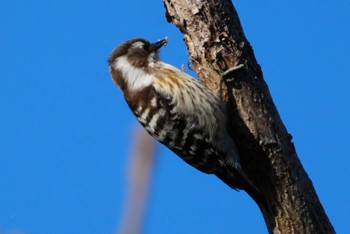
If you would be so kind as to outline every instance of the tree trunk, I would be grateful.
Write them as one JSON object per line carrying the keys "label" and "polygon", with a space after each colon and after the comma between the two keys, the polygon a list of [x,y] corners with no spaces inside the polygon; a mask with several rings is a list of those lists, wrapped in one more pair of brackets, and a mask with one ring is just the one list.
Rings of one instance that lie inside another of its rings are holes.
{"label": "tree trunk", "polygon": [[183,34],[190,58],[199,77],[211,90],[221,94],[224,100],[228,103],[229,115],[229,127],[238,148],[243,168],[251,180],[258,186],[262,193],[263,200],[256,198],[248,191],[262,211],[269,233],[335,233],[333,228],[318,198],[311,181],[302,166],[291,141],[292,137],[287,131],[279,116],[263,77],[261,69],[255,58],[252,48],[245,36],[237,14],[230,0],[164,0],[167,20],[177,26]]}

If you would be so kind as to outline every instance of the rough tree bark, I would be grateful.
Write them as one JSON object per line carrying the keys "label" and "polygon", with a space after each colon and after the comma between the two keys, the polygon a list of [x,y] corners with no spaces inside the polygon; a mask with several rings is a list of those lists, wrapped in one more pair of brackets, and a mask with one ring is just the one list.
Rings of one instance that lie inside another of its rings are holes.
{"label": "rough tree bark", "polygon": [[261,190],[264,200],[253,198],[260,208],[264,217],[269,233],[336,233],[321,204],[310,180],[299,160],[289,134],[281,120],[263,77],[261,69],[255,58],[253,51],[243,32],[238,16],[230,0],[164,0],[167,20],[176,25],[184,35],[184,39],[192,62],[200,80],[215,92],[219,92],[228,104],[229,112],[229,126],[240,153],[242,166],[250,178]]}

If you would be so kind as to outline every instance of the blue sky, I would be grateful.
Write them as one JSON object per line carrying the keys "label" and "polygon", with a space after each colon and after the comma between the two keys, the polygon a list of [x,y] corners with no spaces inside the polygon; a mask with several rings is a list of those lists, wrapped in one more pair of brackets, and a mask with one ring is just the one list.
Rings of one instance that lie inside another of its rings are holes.
{"label": "blue sky", "polygon": [[[22,1],[10,1],[4,0],[0,9],[0,107],[2,111],[0,118],[0,233],[113,233],[120,223],[125,196],[127,156],[131,133],[137,123],[124,101],[120,91],[113,84],[108,73],[107,58],[113,48],[125,40],[135,37],[143,37],[152,41],[169,36],[169,44],[161,52],[163,60],[179,67],[188,61],[187,53],[181,35],[173,25],[166,22],[162,1]],[[327,1],[290,2],[274,1],[234,1],[245,32],[252,45],[282,119],[292,135],[300,158],[314,185],[329,217],[338,233],[350,233],[348,225],[350,166],[348,144],[350,125],[350,65],[349,61],[350,47],[350,2],[340,0],[331,2]],[[266,228],[259,210],[244,192],[234,192],[213,176],[203,175],[187,165],[159,144],[144,229],[144,233],[264,233]]]}

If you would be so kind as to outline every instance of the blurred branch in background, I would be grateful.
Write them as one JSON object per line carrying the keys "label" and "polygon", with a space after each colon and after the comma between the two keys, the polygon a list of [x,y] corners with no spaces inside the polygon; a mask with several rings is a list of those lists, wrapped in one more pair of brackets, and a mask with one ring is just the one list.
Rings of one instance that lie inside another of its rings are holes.
{"label": "blurred branch in background", "polygon": [[137,127],[134,131],[132,139],[132,144],[130,144],[129,164],[127,180],[126,198],[122,218],[121,227],[117,233],[122,234],[136,234],[141,233],[144,219],[145,210],[149,192],[151,176],[154,162],[155,150],[155,142],[151,136],[143,129]]}

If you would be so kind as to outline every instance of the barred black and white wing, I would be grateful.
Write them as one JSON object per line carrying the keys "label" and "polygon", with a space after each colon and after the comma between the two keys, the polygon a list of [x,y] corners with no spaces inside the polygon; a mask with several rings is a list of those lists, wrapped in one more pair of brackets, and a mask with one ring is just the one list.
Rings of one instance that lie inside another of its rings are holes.
{"label": "barred black and white wing", "polygon": [[[151,135],[157,140],[166,146],[170,149],[188,164],[205,173],[218,175],[217,176],[233,188],[240,188],[239,184],[234,183],[239,173],[240,167],[238,160],[232,163],[231,157],[236,160],[235,155],[227,155],[232,151],[225,148],[230,147],[235,148],[234,142],[229,146],[224,146],[220,145],[223,149],[218,148],[219,137],[230,137],[228,136],[220,136],[218,127],[221,123],[217,124],[214,130],[212,125],[209,129],[203,128],[202,119],[204,117],[208,118],[214,116],[204,116],[209,113],[196,111],[189,113],[183,113],[183,106],[179,106],[179,101],[168,93],[163,90],[158,91],[154,86],[150,86],[136,97],[140,100],[136,101],[135,96],[128,103],[141,124],[147,131]],[[203,98],[202,102],[207,102],[206,98]],[[227,171],[230,166],[234,170]],[[209,130],[216,132],[216,134],[209,132]]]}

